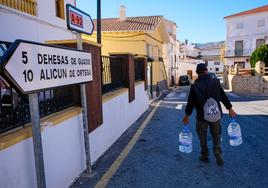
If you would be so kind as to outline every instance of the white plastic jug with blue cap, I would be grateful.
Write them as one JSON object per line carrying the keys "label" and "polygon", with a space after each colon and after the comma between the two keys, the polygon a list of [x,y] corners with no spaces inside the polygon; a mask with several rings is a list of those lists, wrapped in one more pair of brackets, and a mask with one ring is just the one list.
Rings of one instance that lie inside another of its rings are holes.
{"label": "white plastic jug with blue cap", "polygon": [[191,153],[192,151],[192,141],[193,139],[192,134],[188,127],[189,126],[184,126],[182,130],[179,135],[179,151],[185,153]]}
{"label": "white plastic jug with blue cap", "polygon": [[242,137],[241,130],[240,126],[234,118],[231,118],[230,123],[227,128],[229,137],[229,142],[231,146],[240,146],[238,145],[242,144]]}

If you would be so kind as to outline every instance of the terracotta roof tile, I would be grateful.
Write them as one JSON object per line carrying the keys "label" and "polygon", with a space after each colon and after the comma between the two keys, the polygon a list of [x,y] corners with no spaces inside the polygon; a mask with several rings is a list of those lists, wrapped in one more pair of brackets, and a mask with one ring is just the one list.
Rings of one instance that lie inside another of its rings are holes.
{"label": "terracotta roof tile", "polygon": [[241,12],[239,13],[224,17],[225,19],[228,18],[239,16],[247,15],[256,13],[268,11],[268,5],[266,5],[261,7],[260,7],[246,11]]}
{"label": "terracotta roof tile", "polygon": [[[163,19],[163,16],[145,16],[143,17],[126,17],[126,19],[125,20],[121,20],[118,18],[110,18],[102,19],[101,21],[101,25],[102,31],[143,31],[154,30],[157,26],[159,22]],[[93,20],[95,28],[96,31],[96,23],[97,23],[96,19],[94,20]]]}

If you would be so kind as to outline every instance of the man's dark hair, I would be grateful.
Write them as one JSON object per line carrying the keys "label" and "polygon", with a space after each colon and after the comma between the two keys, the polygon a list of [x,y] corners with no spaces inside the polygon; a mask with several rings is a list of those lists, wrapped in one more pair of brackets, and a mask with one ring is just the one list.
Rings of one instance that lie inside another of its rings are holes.
{"label": "man's dark hair", "polygon": [[202,63],[201,63],[197,65],[196,69],[196,73],[198,74],[202,74],[206,72],[207,71],[207,67],[206,64]]}

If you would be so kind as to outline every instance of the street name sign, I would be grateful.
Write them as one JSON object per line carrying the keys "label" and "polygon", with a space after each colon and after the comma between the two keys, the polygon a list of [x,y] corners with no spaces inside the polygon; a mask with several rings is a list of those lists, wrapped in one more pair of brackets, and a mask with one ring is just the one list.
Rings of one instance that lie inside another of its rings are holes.
{"label": "street name sign", "polygon": [[67,4],[66,6],[67,22],[67,26],[69,30],[77,31],[79,33],[83,33],[91,35],[94,29],[94,25],[90,15],[84,12],[70,4]]}
{"label": "street name sign", "polygon": [[92,81],[93,78],[92,73],[92,60],[91,53],[73,49],[63,48],[44,44],[21,40],[16,40],[3,57],[2,61],[4,74],[13,84],[17,88],[23,93],[26,94],[32,93],[51,88],[74,84],[78,84]]}

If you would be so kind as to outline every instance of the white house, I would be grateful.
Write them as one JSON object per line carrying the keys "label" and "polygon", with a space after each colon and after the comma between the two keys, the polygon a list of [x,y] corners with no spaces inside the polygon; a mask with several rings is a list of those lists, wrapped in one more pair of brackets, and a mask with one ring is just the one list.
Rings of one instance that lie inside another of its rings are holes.
{"label": "white house", "polygon": [[179,68],[179,74],[182,75],[188,75],[193,79],[195,79],[197,77],[196,70],[196,65],[200,63],[204,63],[204,62],[201,57],[202,50],[194,45],[196,44],[189,43],[186,39],[185,43],[181,43],[178,41],[180,47],[178,48],[180,49],[178,54]]}
{"label": "white house", "polygon": [[[47,111],[53,113],[44,116],[41,120],[41,132],[43,149],[44,167],[47,188],[59,188],[68,187],[76,177],[80,175],[86,168],[81,104],[72,105],[58,111],[53,110],[57,104],[69,102],[79,98],[79,88],[71,88],[71,90],[64,88],[61,93],[54,93],[50,91],[39,94],[40,101],[52,97],[59,95],[59,100],[54,104],[50,103],[46,109],[42,108],[46,104],[40,103],[40,111]],[[18,0],[16,1],[0,1],[0,18],[1,22],[0,43],[0,59],[7,47],[16,39],[21,39],[44,43],[48,41],[75,41],[76,37],[72,32],[67,29],[65,9],[67,3],[75,5],[75,0]],[[4,120],[11,116],[10,114],[4,115],[3,106],[1,102],[3,98],[1,93],[0,98],[0,164],[0,187],[7,188],[33,188],[37,187],[37,183],[33,145],[32,133],[29,121],[16,127],[12,125],[23,119],[11,119],[9,127],[5,127]],[[94,164],[97,160],[144,112],[148,107],[148,98],[143,81],[134,82],[135,99],[129,102],[129,88],[122,88],[108,94],[100,96],[103,118],[103,123],[90,132],[88,136],[89,140],[91,164]],[[24,100],[7,102],[7,108],[13,108],[12,117],[17,114],[24,114],[23,118],[29,119],[28,109],[26,104],[20,111],[14,109],[15,103],[19,103]],[[67,94],[74,91],[78,94],[70,99],[68,95],[64,98],[61,98],[60,94]],[[5,88],[5,83],[0,80],[0,94]],[[101,45],[91,42],[89,48],[98,47]]]}
{"label": "white house", "polygon": [[237,64],[243,68],[250,68],[249,58],[253,51],[262,44],[268,43],[268,5],[264,6],[242,12],[231,15],[225,17],[226,23],[226,46],[225,59],[227,65],[232,65]]}
{"label": "white house", "polygon": [[222,73],[224,68],[224,63],[223,58],[224,42],[214,42],[216,43],[211,43],[205,44],[201,47],[200,48],[202,49],[202,53],[201,53],[203,61],[207,64],[208,70],[210,72],[218,73]]}

